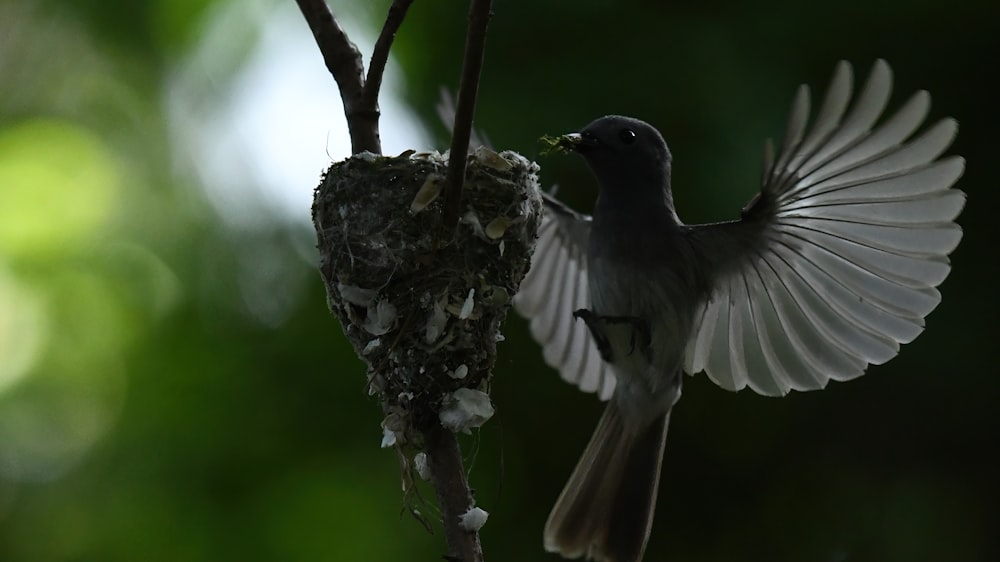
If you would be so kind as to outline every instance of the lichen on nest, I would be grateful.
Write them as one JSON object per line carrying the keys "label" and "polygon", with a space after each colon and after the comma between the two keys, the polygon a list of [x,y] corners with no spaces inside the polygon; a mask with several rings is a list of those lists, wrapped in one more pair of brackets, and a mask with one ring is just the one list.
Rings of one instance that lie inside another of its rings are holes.
{"label": "lichen on nest", "polygon": [[[464,429],[461,423],[455,426],[455,401],[471,393],[459,389],[488,392],[502,323],[529,264],[543,207],[537,183],[538,166],[517,154],[480,148],[468,157],[461,221],[453,235],[441,227],[447,162],[446,154],[407,152],[393,158],[364,153],[332,165],[324,175],[314,197],[313,218],[317,233],[321,270],[331,311],[340,319],[346,335],[361,358],[368,363],[369,390],[380,397],[386,412],[384,445],[401,444],[413,438],[412,426],[445,415],[454,429]],[[481,404],[472,408],[466,428],[484,422]]]}

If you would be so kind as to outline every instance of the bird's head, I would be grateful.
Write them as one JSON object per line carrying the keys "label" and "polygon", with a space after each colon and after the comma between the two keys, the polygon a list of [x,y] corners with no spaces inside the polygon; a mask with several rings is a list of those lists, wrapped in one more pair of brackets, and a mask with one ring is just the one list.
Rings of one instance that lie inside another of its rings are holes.
{"label": "bird's head", "polygon": [[655,128],[641,120],[622,116],[612,115],[600,118],[592,122],[579,132],[561,137],[561,145],[577,152],[585,158],[599,182],[602,196],[615,197],[623,195],[634,201],[649,201],[649,197],[659,198],[663,194],[670,200],[669,186],[671,155],[663,138]]}

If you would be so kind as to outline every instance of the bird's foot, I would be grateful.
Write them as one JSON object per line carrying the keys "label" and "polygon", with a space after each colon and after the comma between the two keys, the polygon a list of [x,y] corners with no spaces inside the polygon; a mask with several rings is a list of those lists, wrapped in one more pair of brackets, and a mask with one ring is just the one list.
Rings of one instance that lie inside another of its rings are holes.
{"label": "bird's foot", "polygon": [[650,348],[651,342],[651,328],[647,319],[633,316],[606,316],[598,315],[587,309],[579,309],[574,312],[573,317],[584,320],[594,338],[602,357],[605,361],[610,362],[613,358],[610,342],[606,332],[606,325],[623,324],[630,325],[633,329],[630,339],[630,346],[629,355],[635,352],[638,342],[638,348],[644,352]]}
{"label": "bird's foot", "polygon": [[605,326],[602,317],[587,309],[579,309],[573,312],[574,318],[583,320],[587,326],[597,346],[599,353],[604,361],[610,363],[614,360],[610,342],[605,330]]}

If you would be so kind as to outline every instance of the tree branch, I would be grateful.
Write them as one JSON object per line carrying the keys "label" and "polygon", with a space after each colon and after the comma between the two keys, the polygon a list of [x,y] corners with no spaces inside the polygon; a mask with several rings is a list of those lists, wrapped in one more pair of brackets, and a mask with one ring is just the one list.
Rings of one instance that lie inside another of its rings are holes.
{"label": "tree branch", "polygon": [[484,55],[487,28],[492,12],[492,0],[473,0],[470,10],[462,73],[458,94],[449,163],[443,217],[444,226],[448,229],[453,229],[457,224],[461,209],[461,200],[469,142],[472,130],[475,107]]}
{"label": "tree branch", "polygon": [[421,428],[432,482],[441,511],[448,550],[448,559],[463,562],[482,562],[484,558],[478,532],[465,530],[460,524],[460,517],[475,505],[464,470],[460,449],[454,433],[442,427],[438,419],[431,419]]}
{"label": "tree branch", "polygon": [[352,153],[356,154],[365,151],[381,154],[381,148],[378,130],[378,114],[377,101],[371,107],[364,104],[365,83],[362,55],[356,46],[347,36],[330,11],[324,0],[296,0],[311,30],[324,59],[327,68],[337,83],[340,91],[352,144]]}
{"label": "tree branch", "polygon": [[413,0],[394,0],[389,10],[381,32],[375,44],[366,80],[364,86],[362,101],[362,106],[373,108],[378,112],[378,97],[386,64],[391,46],[397,32]]}

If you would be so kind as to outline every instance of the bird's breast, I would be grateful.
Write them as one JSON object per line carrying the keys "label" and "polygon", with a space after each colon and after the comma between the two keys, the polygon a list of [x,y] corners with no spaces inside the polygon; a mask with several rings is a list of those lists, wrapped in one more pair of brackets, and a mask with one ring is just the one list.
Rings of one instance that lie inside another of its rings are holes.
{"label": "bird's breast", "polygon": [[695,313],[704,301],[704,280],[700,278],[697,256],[684,227],[678,224],[673,214],[657,208],[623,210],[599,204],[595,211],[588,249],[588,277],[592,312],[599,316],[636,319],[649,328],[648,349],[638,349],[637,343],[642,342],[631,324],[619,322],[608,326],[607,336],[612,352],[612,368],[617,379],[616,400],[629,402],[639,423],[662,413],[678,397],[684,350],[693,329]]}
{"label": "bird's breast", "polygon": [[[630,414],[637,427],[662,414],[678,398],[684,351],[692,330],[695,307],[698,303],[698,296],[691,293],[674,269],[682,264],[665,265],[651,262],[644,264],[631,259],[620,260],[605,256],[594,258],[589,267],[589,285],[591,289],[592,312],[601,317],[608,317],[620,320],[605,323],[606,334],[611,350],[611,365],[617,380],[615,400],[628,404]],[[648,335],[641,331],[648,328]],[[635,319],[635,323],[626,320]]]}

